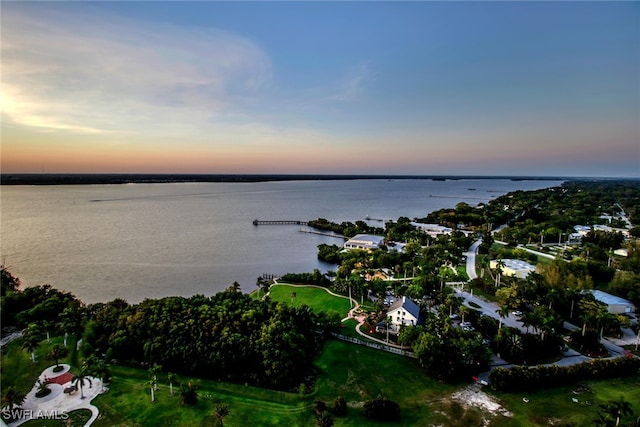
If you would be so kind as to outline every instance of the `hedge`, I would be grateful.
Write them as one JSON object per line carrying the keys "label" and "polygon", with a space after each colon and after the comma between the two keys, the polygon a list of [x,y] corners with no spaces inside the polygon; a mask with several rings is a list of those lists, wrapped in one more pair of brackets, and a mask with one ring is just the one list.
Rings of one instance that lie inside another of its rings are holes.
{"label": "hedge", "polygon": [[620,357],[613,359],[596,359],[568,366],[548,365],[542,365],[529,367],[525,366],[516,366],[509,368],[496,368],[491,371],[489,378],[491,386],[494,390],[504,392],[525,391],[570,384],[584,380],[601,379],[636,375],[640,370],[640,359],[635,357]]}

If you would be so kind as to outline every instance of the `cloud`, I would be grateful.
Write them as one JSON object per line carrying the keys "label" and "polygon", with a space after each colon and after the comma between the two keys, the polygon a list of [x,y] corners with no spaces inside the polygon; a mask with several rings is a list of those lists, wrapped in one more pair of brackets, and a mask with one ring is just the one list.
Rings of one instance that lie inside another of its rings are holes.
{"label": "cloud", "polygon": [[271,82],[271,64],[267,55],[253,40],[231,33],[211,28],[187,28],[166,24],[136,22],[117,16],[75,11],[68,8],[26,4],[8,4],[3,6],[2,21],[2,110],[5,121],[49,131],[67,131],[83,133],[111,133],[134,134],[144,132],[198,129],[209,126],[216,117],[236,114]]}
{"label": "cloud", "polygon": [[372,72],[370,66],[366,63],[360,63],[348,68],[344,79],[339,85],[336,91],[328,97],[329,100],[338,101],[343,101],[347,102],[356,100],[363,92],[365,83],[372,77]]}

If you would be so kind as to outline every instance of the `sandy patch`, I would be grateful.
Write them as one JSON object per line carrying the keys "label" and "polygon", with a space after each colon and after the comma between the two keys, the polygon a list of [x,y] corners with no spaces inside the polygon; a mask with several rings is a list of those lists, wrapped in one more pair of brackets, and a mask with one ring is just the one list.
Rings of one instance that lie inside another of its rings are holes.
{"label": "sandy patch", "polygon": [[451,395],[451,397],[463,405],[477,407],[487,411],[494,415],[500,415],[508,417],[512,417],[513,415],[498,403],[490,396],[483,392],[480,386],[476,384],[473,384]]}

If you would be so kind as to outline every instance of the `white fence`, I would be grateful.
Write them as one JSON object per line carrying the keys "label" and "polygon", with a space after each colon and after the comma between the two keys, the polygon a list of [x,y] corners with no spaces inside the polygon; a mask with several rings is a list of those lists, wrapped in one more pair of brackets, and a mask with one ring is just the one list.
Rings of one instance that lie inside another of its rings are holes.
{"label": "white fence", "polygon": [[347,336],[335,333],[331,333],[332,336],[338,339],[360,345],[364,345],[369,347],[404,356],[413,358],[417,358],[416,357],[413,352],[385,344],[364,340],[355,337]]}

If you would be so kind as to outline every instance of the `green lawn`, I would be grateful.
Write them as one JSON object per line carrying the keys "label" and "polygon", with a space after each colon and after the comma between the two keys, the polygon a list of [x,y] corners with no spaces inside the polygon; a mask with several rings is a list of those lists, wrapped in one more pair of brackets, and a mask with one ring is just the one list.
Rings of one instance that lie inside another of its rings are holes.
{"label": "green lawn", "polygon": [[[325,289],[312,287],[298,287],[285,284],[278,284],[271,287],[270,292],[270,296],[273,301],[282,301],[297,306],[302,304],[306,304],[313,310],[317,312],[323,311],[325,312],[334,311],[340,314],[341,317],[345,317],[350,310],[350,306],[348,298],[329,294]],[[291,297],[295,291],[296,298]]]}
{"label": "green lawn", "polygon": [[[324,400],[330,408],[337,396],[342,396],[348,401],[349,409],[347,418],[335,418],[335,426],[357,426],[388,425],[374,423],[363,417],[362,403],[379,395],[397,401],[401,407],[402,421],[393,425],[415,426],[443,425],[447,427],[480,425],[481,413],[475,409],[466,410],[459,404],[452,401],[448,396],[465,385],[444,385],[428,377],[418,365],[416,360],[341,341],[330,340],[316,361],[318,373],[314,393],[303,395],[215,381],[199,380],[199,403],[192,407],[182,405],[178,387],[174,387],[175,395],[171,397],[165,376],[160,377],[156,403],[151,403],[147,370],[118,366],[111,367],[113,376],[108,392],[91,401],[100,409],[101,416],[93,426],[211,426],[218,425],[212,413],[219,402],[228,404],[230,415],[223,421],[226,426],[252,425],[259,426],[279,425],[304,426],[314,425],[313,404],[316,398]],[[489,425],[515,427],[552,425],[572,426],[592,425],[601,403],[622,397],[631,403],[636,417],[640,414],[640,375],[629,378],[583,382],[583,387],[561,387],[529,393],[493,394],[514,417],[495,417]],[[43,341],[39,350],[40,362],[32,364],[26,351],[20,349],[20,339],[4,347],[2,358],[2,388],[15,384],[26,392],[30,390],[39,373],[50,364],[43,359],[51,345]],[[78,412],[74,417],[80,425],[87,413]],[[40,420],[26,425],[44,425]],[[65,424],[48,422],[48,427]],[[632,423],[636,418],[629,417],[624,421]],[[531,401],[525,404],[522,399],[526,396]],[[572,396],[580,401],[576,404],[571,401]],[[73,360],[71,355],[65,362]]]}
{"label": "green lawn", "polygon": [[331,406],[337,396],[342,396],[347,400],[349,407],[348,417],[344,419],[336,418],[336,426],[355,426],[388,425],[384,423],[376,424],[363,416],[361,407],[364,402],[380,395],[400,403],[402,421],[400,425],[412,426],[433,425],[434,410],[430,403],[455,390],[455,386],[441,384],[424,374],[415,360],[365,347],[335,340],[327,342],[323,352],[316,363],[321,372],[316,384],[317,397],[325,401]]}
{"label": "green lawn", "polygon": [[[557,424],[560,419],[565,425],[578,426],[594,425],[593,420],[596,419],[600,404],[623,397],[631,404],[635,415],[623,420],[632,425],[640,414],[640,376],[600,381],[585,381],[578,385],[548,389],[527,393],[495,394],[514,415],[513,418],[504,419],[496,426],[543,426]],[[522,402],[524,397],[529,399],[528,403]],[[578,403],[573,403],[572,398],[578,399]]]}

